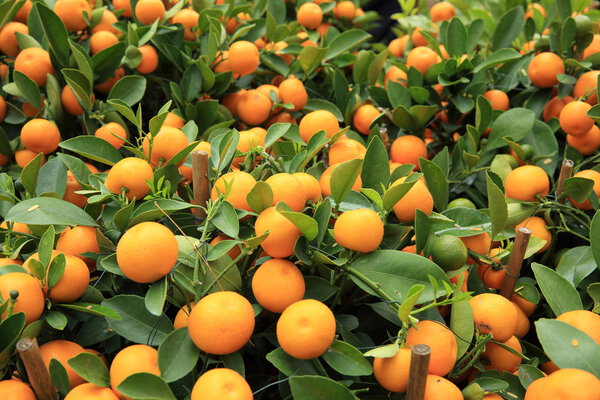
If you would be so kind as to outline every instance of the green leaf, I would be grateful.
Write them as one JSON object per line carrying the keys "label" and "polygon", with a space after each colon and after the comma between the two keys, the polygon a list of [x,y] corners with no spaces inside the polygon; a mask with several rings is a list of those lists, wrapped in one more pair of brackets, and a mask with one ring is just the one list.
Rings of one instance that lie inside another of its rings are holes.
{"label": "green leaf", "polygon": [[328,378],[321,376],[315,376],[306,375],[302,376],[292,376],[289,380],[290,387],[294,400],[354,400],[358,399],[349,389],[340,383]]}
{"label": "green leaf", "polygon": [[361,159],[354,159],[337,164],[332,174],[330,182],[331,194],[334,200],[337,204],[341,203],[351,190],[360,174],[363,162]]}
{"label": "green leaf", "polygon": [[370,188],[375,190],[381,194],[383,194],[383,188],[389,186],[390,176],[389,162],[387,150],[380,137],[375,136],[370,142],[367,148],[361,172],[361,178],[364,188]]}
{"label": "green leaf", "polygon": [[224,201],[219,208],[218,212],[215,216],[211,221],[215,227],[228,236],[233,238],[237,238],[239,233],[239,222],[237,214],[233,206],[228,202]]}
{"label": "green leaf", "polygon": [[48,271],[48,286],[51,290],[57,284],[63,276],[65,268],[66,263],[66,259],[64,254],[57,254],[52,260],[49,266]]}
{"label": "green leaf", "polygon": [[146,89],[146,78],[141,76],[133,75],[126,75],[118,81],[111,89],[107,99],[109,100],[118,99],[123,101],[130,106],[132,106],[139,102],[143,97]]}
{"label": "green leaf", "polygon": [[593,312],[598,313],[600,310],[600,283],[592,283],[594,284],[590,284],[587,288],[587,292],[590,297],[593,301],[594,302],[594,306],[592,310]]}
{"label": "green leaf", "polygon": [[38,177],[44,158],[44,153],[40,153],[25,166],[21,172],[20,178],[23,186],[26,190],[29,195],[34,195],[37,184]]}
{"label": "green leaf", "polygon": [[319,48],[311,46],[307,46],[302,49],[298,56],[298,60],[302,68],[306,75],[310,75],[319,65],[321,65],[323,59],[329,50],[325,48]]}
{"label": "green leaf", "polygon": [[503,64],[522,58],[521,54],[515,50],[511,48],[503,48],[497,51],[496,51],[480,64],[479,64],[473,69],[473,73],[477,73],[497,66]]}
{"label": "green leaf", "polygon": [[126,339],[136,343],[147,344],[153,346],[160,345],[167,335],[173,331],[173,325],[166,315],[157,316],[153,315],[146,309],[145,305],[144,298],[133,295],[118,295],[102,301],[102,305],[115,311],[121,316],[121,320],[108,320],[109,324],[114,331]]}
{"label": "green leaf", "polygon": [[126,378],[118,385],[117,390],[123,395],[138,400],[176,400],[176,398],[168,385],[163,378],[156,375],[144,372],[131,375]]}
{"label": "green leaf", "polygon": [[122,115],[129,121],[139,129],[141,129],[140,123],[138,121],[135,114],[131,108],[127,103],[122,100],[118,99],[113,99],[106,102],[113,107],[117,111]]}
{"label": "green leaf", "polygon": [[[189,209],[192,205],[188,203],[170,199],[158,199],[156,200],[150,200],[143,203],[133,212],[132,217],[127,226],[129,228],[141,222],[150,221],[164,217],[163,211],[168,214],[185,209]],[[157,204],[159,208],[157,208]]]}
{"label": "green leaf", "polygon": [[187,327],[184,327],[171,332],[160,345],[158,351],[158,362],[162,377],[168,382],[174,382],[184,377],[193,370],[200,356],[200,350],[194,344],[189,335]]}
{"label": "green leaf", "polygon": [[[393,250],[379,250],[361,256],[352,264],[352,268],[377,285],[384,292],[393,299],[401,302],[405,301],[410,289],[416,284],[423,284],[425,289],[419,301],[425,303],[434,299],[434,291],[429,276],[438,281],[450,283],[443,270],[429,259],[410,253]],[[349,270],[352,281],[368,293],[378,296],[376,292],[359,278],[355,276]],[[443,291],[439,290],[438,295],[442,295]]]}
{"label": "green leaf", "polygon": [[467,299],[456,303],[452,304],[450,324],[450,328],[457,338],[458,352],[457,357],[459,358],[467,352],[474,334],[473,312]]}
{"label": "green leaf", "polygon": [[61,71],[67,82],[78,102],[87,113],[91,112],[92,106],[91,96],[92,92],[91,84],[84,74],[78,70],[65,68]]}
{"label": "green leaf", "polygon": [[419,160],[420,168],[424,176],[426,184],[433,198],[435,206],[438,211],[442,211],[446,209],[449,197],[449,185],[445,173],[438,165],[431,161],[421,158]]}
{"label": "green leaf", "polygon": [[335,116],[338,121],[343,121],[344,119],[342,113],[336,105],[326,100],[321,99],[317,98],[310,98],[307,103],[304,107],[303,110],[307,111],[311,111],[324,110],[331,112]]}
{"label": "green leaf", "polygon": [[560,258],[560,260],[556,268],[556,272],[560,274],[576,287],[588,276],[595,271],[598,267],[593,257],[592,250],[590,246],[579,246],[567,250]]}
{"label": "green leaf", "polygon": [[20,72],[15,70],[13,73],[13,79],[19,91],[23,97],[37,109],[40,110],[42,109],[42,102],[41,93],[39,88],[37,84],[30,78],[26,75]]}
{"label": "green leaf", "polygon": [[488,205],[492,228],[491,238],[494,239],[504,228],[508,220],[508,209],[503,191],[496,184],[492,179],[490,175],[490,170],[486,174]]}
{"label": "green leaf", "polygon": [[355,29],[350,29],[335,37],[329,44],[327,53],[324,60],[329,60],[353,48],[370,39],[371,35],[363,30]]}
{"label": "green leaf", "polygon": [[377,347],[364,353],[365,357],[388,358],[394,357],[398,353],[399,349],[399,345],[396,343],[392,343],[384,346]]}
{"label": "green leaf", "polygon": [[590,228],[590,239],[592,251],[596,264],[600,266],[600,211],[597,211],[592,220]]}
{"label": "green leaf", "polygon": [[316,221],[308,215],[297,212],[292,212],[285,203],[279,202],[276,207],[277,211],[279,212],[300,229],[304,237],[309,241],[311,241],[317,237],[318,231],[318,225]]}
{"label": "green leaf", "polygon": [[82,47],[78,44],[70,40],[69,45],[72,52],[73,56],[76,61],[78,68],[87,79],[90,90],[93,83],[93,70],[90,59],[88,55]]}
{"label": "green leaf", "polygon": [[55,193],[58,197],[62,198],[64,195],[67,183],[67,168],[60,157],[56,157],[51,159],[41,167],[37,179],[35,194],[39,196],[45,193]]}
{"label": "green leaf", "polygon": [[459,18],[453,17],[448,26],[446,35],[447,37],[446,43],[446,47],[448,54],[452,57],[457,57],[461,56],[466,52],[467,48],[467,30]]}
{"label": "green leaf", "polygon": [[67,326],[68,320],[64,313],[50,310],[46,315],[45,319],[48,324],[49,325],[53,328],[59,330],[65,330],[63,329]]}
{"label": "green leaf", "polygon": [[417,303],[425,288],[425,286],[421,284],[416,284],[411,287],[407,295],[406,299],[400,306],[398,310],[398,316],[401,322],[408,324],[410,314],[414,307]]}
{"label": "green leaf", "polygon": [[25,313],[20,312],[5,318],[0,324],[0,367],[4,367],[9,361],[13,354],[15,345],[21,337],[21,333],[24,329],[26,320]]}
{"label": "green leaf", "polygon": [[423,175],[419,173],[413,173],[406,178],[402,183],[394,184],[384,193],[383,200],[384,209],[388,211],[391,210],[394,205],[400,201],[409,190],[413,187],[416,182]]}
{"label": "green leaf", "polygon": [[582,303],[576,288],[566,279],[553,270],[543,265],[536,263],[532,263],[532,269],[541,291],[553,312],[558,316],[568,311],[584,309]]}
{"label": "green leaf", "polygon": [[577,202],[582,202],[586,200],[592,192],[594,188],[594,181],[590,179],[577,177],[572,177],[565,179],[563,190],[561,194],[573,198]]}
{"label": "green leaf", "polygon": [[147,310],[152,314],[156,316],[160,316],[162,315],[167,296],[167,284],[166,277],[165,277],[157,281],[152,284],[146,293],[145,298],[145,305]]}
{"label": "green leaf", "polygon": [[77,136],[60,143],[60,147],[66,150],[72,151],[84,157],[109,165],[114,165],[123,158],[119,152],[111,144],[104,140],[94,136],[85,135],[81,136]]}
{"label": "green leaf", "polygon": [[507,11],[501,18],[494,32],[492,40],[492,50],[494,51],[505,48],[510,48],[512,41],[518,37],[522,30],[524,25],[524,8],[520,5]]}
{"label": "green leaf", "polygon": [[518,373],[519,379],[524,388],[527,388],[532,382],[545,376],[544,373],[537,368],[532,365],[526,364],[521,364],[518,369]]}
{"label": "green leaf", "polygon": [[108,307],[102,306],[102,305],[84,302],[79,302],[75,303],[66,303],[56,304],[58,306],[78,311],[108,318],[116,320],[121,320],[121,316],[114,310]]}
{"label": "green leaf", "polygon": [[535,115],[533,111],[523,108],[512,108],[502,113],[494,122],[492,126],[492,131],[488,139],[488,142],[485,148],[487,151],[507,146],[506,142],[504,140],[505,137],[509,137],[513,139],[513,141],[517,142],[524,138],[530,133],[533,128],[535,119]]}
{"label": "green leaf", "polygon": [[78,207],[70,203],[63,200],[49,197],[38,197],[23,201],[17,204],[9,210],[5,218],[8,221],[17,222],[35,225],[56,225],[71,226],[76,225],[93,226],[97,226],[96,222],[90,217],[90,215]]}
{"label": "green leaf", "polygon": [[365,358],[363,354],[355,347],[343,341],[336,340],[326,352],[322,356],[325,361],[336,371],[343,375],[352,376],[364,376],[371,375],[373,372],[371,365]]}
{"label": "green leaf", "polygon": [[273,204],[273,192],[269,184],[262,181],[258,181],[247,195],[246,199],[252,210],[258,214],[267,208],[271,207]]}
{"label": "green leaf", "polygon": [[56,388],[59,393],[64,396],[70,391],[70,386],[68,376],[65,368],[56,358],[51,358],[49,365],[49,371],[52,383]]}
{"label": "green leaf", "polygon": [[101,387],[109,387],[110,385],[109,371],[103,361],[97,355],[85,352],[83,352],[67,361],[70,367],[80,376],[87,381]]}
{"label": "green leaf", "polygon": [[562,321],[542,318],[535,322],[536,331],[541,344],[544,351],[555,364],[560,368],[573,368],[585,370],[593,374],[597,377],[600,377],[600,364],[597,362],[600,358],[600,346],[590,336],[576,328]]}
{"label": "green leaf", "polygon": [[30,13],[30,15],[34,8],[39,16],[39,21],[49,43],[49,48],[55,53],[62,65],[68,65],[68,58],[70,51],[68,36],[68,33],[61,19],[51,10],[42,3],[36,3]]}

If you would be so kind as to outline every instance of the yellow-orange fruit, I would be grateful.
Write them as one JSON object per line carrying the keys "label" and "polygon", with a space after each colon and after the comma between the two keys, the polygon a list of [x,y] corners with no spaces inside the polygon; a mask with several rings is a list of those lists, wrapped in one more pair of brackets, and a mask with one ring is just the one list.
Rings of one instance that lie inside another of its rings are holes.
{"label": "yellow-orange fruit", "polygon": [[270,259],[261,265],[256,271],[252,279],[252,290],[256,299],[261,306],[270,311],[276,313],[281,313],[290,305],[302,299],[305,293],[305,281],[302,272],[290,261],[283,259]]}

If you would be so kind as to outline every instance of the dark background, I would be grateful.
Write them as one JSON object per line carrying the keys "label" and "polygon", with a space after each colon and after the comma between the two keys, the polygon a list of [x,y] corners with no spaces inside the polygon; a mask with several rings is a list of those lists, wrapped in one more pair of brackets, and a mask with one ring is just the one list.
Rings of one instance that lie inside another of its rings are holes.
{"label": "dark background", "polygon": [[376,28],[371,29],[369,32],[373,35],[375,40],[386,43],[397,37],[390,28],[395,25],[395,21],[390,19],[390,15],[402,11],[397,0],[371,0],[362,8],[366,11],[372,10],[378,12],[381,18]]}

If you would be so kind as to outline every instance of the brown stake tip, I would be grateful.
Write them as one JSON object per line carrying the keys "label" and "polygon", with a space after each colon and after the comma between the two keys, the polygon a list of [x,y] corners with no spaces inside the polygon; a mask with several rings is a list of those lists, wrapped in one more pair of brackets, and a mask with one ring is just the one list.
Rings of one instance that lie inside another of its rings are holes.
{"label": "brown stake tip", "polygon": [[522,227],[518,228],[518,231],[523,234],[526,235],[531,235],[531,230],[525,227]]}
{"label": "brown stake tip", "polygon": [[572,167],[574,166],[574,162],[572,160],[566,159],[564,161],[563,159],[562,165],[566,167]]}
{"label": "brown stake tip", "polygon": [[424,344],[418,344],[412,347],[412,352],[413,354],[422,356],[431,354],[431,350],[430,347]]}
{"label": "brown stake tip", "polygon": [[33,340],[30,338],[24,338],[20,340],[17,343],[16,347],[19,352],[28,351],[33,347]]}

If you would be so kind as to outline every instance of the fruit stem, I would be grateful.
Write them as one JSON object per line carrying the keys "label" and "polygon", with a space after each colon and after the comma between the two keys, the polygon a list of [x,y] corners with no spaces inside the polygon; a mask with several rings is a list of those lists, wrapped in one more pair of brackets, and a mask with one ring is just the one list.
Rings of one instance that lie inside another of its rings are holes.
{"label": "fruit stem", "polygon": [[389,302],[390,307],[397,311],[399,306],[397,301],[390,297],[386,292],[382,290],[379,284],[373,281],[357,270],[350,266],[345,266],[344,269],[349,273],[357,278],[365,284],[375,292],[377,293],[380,298],[388,302]]}

